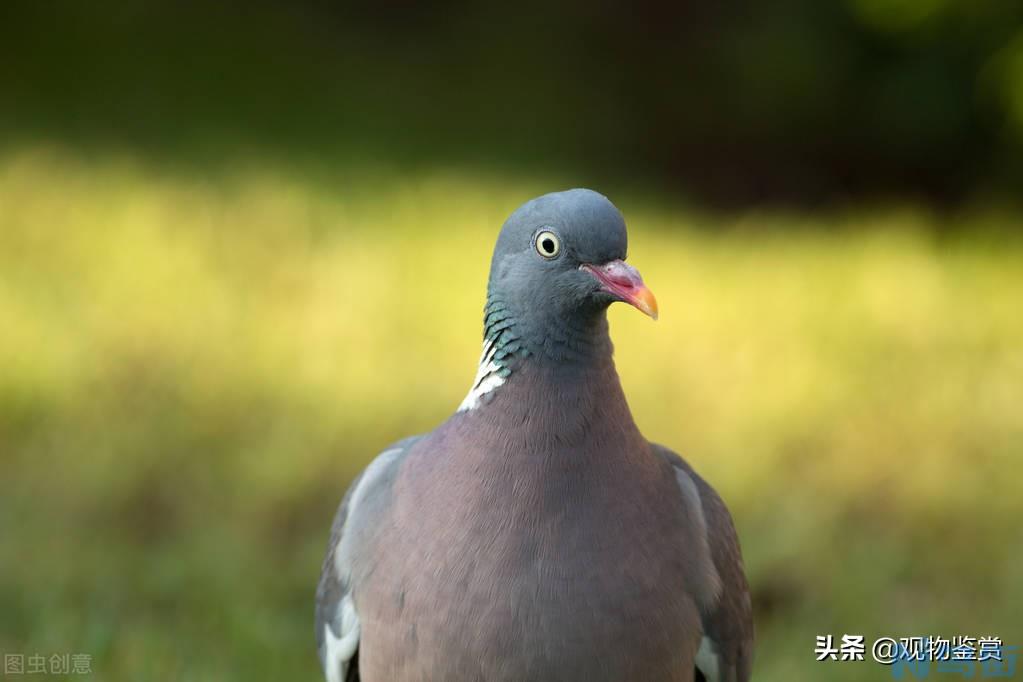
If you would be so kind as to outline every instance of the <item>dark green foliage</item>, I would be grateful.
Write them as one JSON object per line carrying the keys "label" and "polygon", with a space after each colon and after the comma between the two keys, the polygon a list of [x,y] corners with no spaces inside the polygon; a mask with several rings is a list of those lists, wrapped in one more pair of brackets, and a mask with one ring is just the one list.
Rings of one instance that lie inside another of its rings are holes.
{"label": "dark green foliage", "polygon": [[654,183],[700,199],[724,203],[767,199],[797,202],[903,192],[953,199],[1023,185],[1023,3],[928,0],[787,0],[783,2],[569,3],[506,6],[447,0],[429,5],[356,2],[202,4],[196,1],[139,3],[99,12],[87,2],[5,4],[0,17],[0,132],[5,138],[40,137],[79,145],[128,147],[204,163],[233,153],[310,158],[329,164],[370,158],[402,164],[466,163],[568,171],[577,182],[606,188],[610,181]]}

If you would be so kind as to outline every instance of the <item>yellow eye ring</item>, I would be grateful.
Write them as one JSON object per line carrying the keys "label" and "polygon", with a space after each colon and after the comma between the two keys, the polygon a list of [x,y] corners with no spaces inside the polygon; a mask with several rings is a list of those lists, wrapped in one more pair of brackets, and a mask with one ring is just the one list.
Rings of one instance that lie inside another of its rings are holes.
{"label": "yellow eye ring", "polygon": [[534,244],[538,254],[545,258],[550,259],[557,257],[560,252],[560,241],[556,234],[550,231],[547,230],[537,233]]}

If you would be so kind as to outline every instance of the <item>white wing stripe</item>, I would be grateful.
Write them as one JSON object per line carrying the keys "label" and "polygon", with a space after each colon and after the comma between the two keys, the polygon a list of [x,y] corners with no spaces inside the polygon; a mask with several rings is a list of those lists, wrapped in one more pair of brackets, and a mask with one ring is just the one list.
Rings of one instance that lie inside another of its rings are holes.
{"label": "white wing stripe", "polygon": [[719,682],[720,678],[719,669],[719,662],[718,655],[714,652],[715,647],[712,640],[704,636],[701,641],[695,660],[695,665],[700,671],[708,682]]}

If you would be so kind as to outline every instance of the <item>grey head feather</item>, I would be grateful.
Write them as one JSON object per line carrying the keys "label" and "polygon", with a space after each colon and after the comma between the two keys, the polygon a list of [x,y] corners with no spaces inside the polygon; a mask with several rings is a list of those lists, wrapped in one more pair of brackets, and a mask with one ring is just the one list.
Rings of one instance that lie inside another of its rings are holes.
{"label": "grey head feather", "polygon": [[[522,204],[504,223],[493,252],[484,317],[484,341],[478,369],[469,393],[459,407],[459,412],[474,409],[493,400],[494,392],[527,359],[560,370],[583,365],[597,357],[610,356],[611,344],[606,331],[605,309],[616,299],[602,289],[595,276],[581,269],[581,265],[598,265],[626,258],[627,237],[624,219],[618,210],[605,196],[585,188],[546,194]],[[548,232],[558,246],[557,253],[541,253],[539,244]]]}
{"label": "grey head feather", "polygon": [[[573,189],[549,194],[530,200],[514,211],[502,227],[494,251],[489,279],[484,334],[485,339],[510,345],[498,351],[516,357],[553,352],[571,356],[573,347],[586,348],[592,340],[591,328],[614,299],[601,289],[594,277],[579,268],[584,264],[600,264],[627,257],[627,236],[624,218],[615,206],[603,195],[588,189]],[[561,244],[555,257],[544,257],[536,248],[536,235],[546,231],[554,233]]]}

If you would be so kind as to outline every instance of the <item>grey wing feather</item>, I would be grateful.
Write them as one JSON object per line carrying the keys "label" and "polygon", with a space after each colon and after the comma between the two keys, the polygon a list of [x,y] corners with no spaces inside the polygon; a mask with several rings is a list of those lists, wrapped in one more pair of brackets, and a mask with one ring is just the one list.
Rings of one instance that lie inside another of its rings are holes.
{"label": "grey wing feather", "polygon": [[353,598],[352,563],[357,557],[362,539],[366,536],[375,520],[388,502],[390,489],[401,462],[408,451],[421,436],[412,436],[392,445],[377,456],[370,464],[350,485],[335,515],[316,593],[315,626],[318,655],[328,682],[359,682],[358,647],[359,626]]}
{"label": "grey wing feather", "polygon": [[[347,519],[349,506],[353,493],[364,475],[360,473],[352,482],[342,500],[334,518],[331,529],[327,552],[321,570],[321,574],[316,593],[315,630],[318,654],[322,666],[326,673],[326,627],[330,626],[336,636],[340,636],[341,623],[335,622],[338,608],[342,601],[350,592],[350,585],[347,580],[337,575],[335,568],[335,554],[339,546]],[[347,675],[343,678],[345,682],[357,682],[359,678],[356,672],[354,677]]]}
{"label": "grey wing feather", "polygon": [[[746,682],[750,679],[754,644],[754,632],[750,594],[744,570],[739,542],[730,513],[721,498],[712,487],[697,474],[687,462],[674,452],[662,446],[654,444],[654,450],[680,472],[690,479],[698,491],[707,528],[710,553],[721,582],[720,596],[713,607],[705,610],[702,616],[705,635],[712,643],[717,660],[716,680],[720,682]],[[705,672],[707,679],[712,678]]]}

